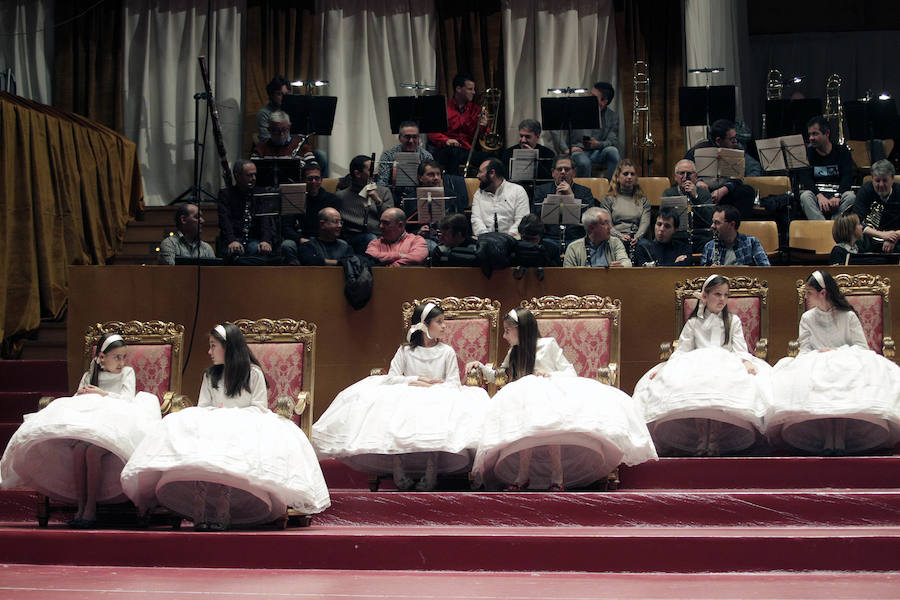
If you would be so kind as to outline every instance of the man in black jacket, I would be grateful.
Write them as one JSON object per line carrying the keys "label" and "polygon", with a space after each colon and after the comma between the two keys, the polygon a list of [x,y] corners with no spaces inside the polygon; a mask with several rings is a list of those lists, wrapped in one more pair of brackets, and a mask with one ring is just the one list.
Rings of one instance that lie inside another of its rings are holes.
{"label": "man in black jacket", "polygon": [[[535,190],[533,212],[539,216],[541,215],[541,205],[548,195],[556,194],[566,196],[574,196],[581,205],[580,211],[582,215],[587,208],[599,205],[592,195],[589,188],[573,183],[575,171],[571,157],[566,155],[558,155],[554,160],[551,174],[554,180],[539,187]],[[561,229],[559,225],[545,225],[544,242],[553,242],[561,247]],[[566,243],[585,237],[585,232],[581,225],[565,225],[565,241]]]}

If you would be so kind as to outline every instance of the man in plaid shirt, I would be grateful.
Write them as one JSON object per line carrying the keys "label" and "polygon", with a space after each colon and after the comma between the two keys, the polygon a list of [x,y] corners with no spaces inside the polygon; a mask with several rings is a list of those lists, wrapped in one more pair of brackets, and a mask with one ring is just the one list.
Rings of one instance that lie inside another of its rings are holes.
{"label": "man in plaid shirt", "polygon": [[708,242],[704,248],[701,264],[705,266],[718,265],[726,266],[735,265],[758,266],[771,266],[767,256],[758,239],[753,236],[737,233],[741,222],[739,209],[732,205],[721,205],[716,208],[713,214],[712,227],[717,232],[717,238]]}

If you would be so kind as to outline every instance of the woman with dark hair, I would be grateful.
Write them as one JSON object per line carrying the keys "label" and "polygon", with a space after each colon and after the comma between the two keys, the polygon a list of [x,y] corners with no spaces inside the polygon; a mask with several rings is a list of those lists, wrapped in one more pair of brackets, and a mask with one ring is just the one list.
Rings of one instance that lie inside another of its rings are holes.
{"label": "woman with dark hair", "polygon": [[611,215],[613,228],[610,234],[620,239],[627,247],[636,245],[638,239],[644,238],[650,228],[651,210],[650,203],[639,186],[637,179],[635,162],[627,158],[618,163],[612,178],[609,192],[600,202],[600,207],[606,209]]}
{"label": "woman with dark hair", "polygon": [[300,428],[291,421],[269,411],[265,377],[239,328],[231,323],[214,326],[209,335],[209,355],[213,363],[204,374],[198,404],[167,416],[135,451],[122,473],[123,487],[128,495],[143,512],[159,504],[193,520],[196,531],[221,531],[229,528],[231,524],[250,525],[272,522],[285,514],[289,506],[308,514],[319,513],[330,505],[328,491],[314,451]]}
{"label": "woman with dark hair", "polygon": [[312,440],[321,458],[335,458],[356,469],[376,475],[391,473],[398,489],[430,490],[435,488],[438,475],[468,472],[480,437],[484,409],[490,399],[482,388],[461,386],[458,360],[454,349],[441,341],[445,334],[444,311],[436,304],[429,302],[414,307],[406,343],[400,346],[392,359],[388,375],[373,375],[343,390],[313,426]]}
{"label": "woman with dark hair", "polygon": [[696,306],[683,328],[675,350],[669,360],[654,367],[644,375],[635,387],[634,399],[641,403],[654,441],[660,453],[683,455],[710,456],[734,453],[747,449],[755,443],[757,431],[764,431],[763,419],[771,401],[770,365],[749,354],[740,319],[728,310],[729,280],[713,273],[703,284]]}
{"label": "woman with dark hair", "polygon": [[486,379],[492,382],[505,370],[510,380],[492,399],[485,419],[484,430],[473,469],[475,486],[502,487],[509,491],[540,490],[559,491],[586,486],[606,476],[622,462],[631,465],[657,458],[655,450],[638,408],[626,393],[592,379],[579,377],[554,338],[540,337],[536,318],[530,310],[520,308],[511,310],[503,320],[504,338],[511,347],[499,370],[476,362],[468,364],[466,369],[480,368]]}
{"label": "woman with dark hair", "polygon": [[775,365],[773,377],[774,403],[766,420],[768,435],[775,444],[781,442],[808,453],[830,455],[857,454],[880,448],[893,447],[900,439],[900,366],[870,349],[858,315],[844,296],[833,277],[825,271],[817,270],[807,279],[805,288],[807,311],[802,315],[799,326],[799,354],[796,358],[786,357]]}
{"label": "woman with dark hair", "polygon": [[75,396],[56,399],[39,412],[27,415],[23,424],[12,437],[0,463],[3,489],[34,489],[58,501],[77,505],[75,516],[67,523],[74,528],[92,528],[96,521],[97,503],[122,502],[124,498],[119,476],[125,463],[151,426],[160,419],[159,399],[150,393],[135,392],[135,370],[126,365],[127,347],[123,337],[114,333],[106,333],[98,340],[95,355],[80,382]]}

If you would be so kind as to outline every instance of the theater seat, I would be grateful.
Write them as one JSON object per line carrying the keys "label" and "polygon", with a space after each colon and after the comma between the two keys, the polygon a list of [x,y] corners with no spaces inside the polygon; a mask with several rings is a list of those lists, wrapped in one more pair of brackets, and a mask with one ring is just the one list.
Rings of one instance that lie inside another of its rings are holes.
{"label": "theater seat", "polygon": [[751,236],[758,238],[763,248],[771,260],[777,254],[779,249],[779,245],[777,224],[773,221],[741,221],[739,232]]}
{"label": "theater seat", "polygon": [[659,207],[661,198],[664,191],[672,185],[667,177],[638,177],[638,183],[651,205],[655,207]]}

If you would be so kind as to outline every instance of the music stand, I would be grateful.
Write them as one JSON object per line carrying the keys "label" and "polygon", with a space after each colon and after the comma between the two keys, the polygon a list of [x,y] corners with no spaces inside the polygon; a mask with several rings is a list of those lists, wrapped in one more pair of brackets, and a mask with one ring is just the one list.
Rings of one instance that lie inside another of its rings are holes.
{"label": "music stand", "polygon": [[718,180],[722,178],[739,179],[744,177],[744,154],[743,150],[713,147],[708,148],[696,148],[695,153],[695,163],[699,177]]}
{"label": "music stand", "polygon": [[414,96],[388,97],[388,104],[390,125],[392,133],[399,133],[400,122],[411,121],[418,123],[420,133],[442,133],[448,130],[447,113],[447,104],[446,97],[442,95],[434,95],[432,96]]}
{"label": "music stand", "polygon": [[440,222],[446,214],[445,205],[447,200],[454,199],[445,195],[442,187],[424,187],[416,189],[417,199],[417,207],[416,220],[411,222],[422,224],[430,224]]}
{"label": "music stand", "polygon": [[595,96],[565,97],[560,98],[552,97],[544,97],[540,98],[541,110],[541,121],[545,130],[551,131],[556,130],[567,131],[566,145],[570,145],[573,129],[599,129],[600,125],[598,105]]}
{"label": "music stand", "polygon": [[298,157],[285,156],[283,157],[251,157],[251,161],[257,168],[257,187],[279,187],[283,182],[288,183],[298,183],[302,181],[302,170],[303,160]]}
{"label": "music stand", "polygon": [[844,114],[847,121],[849,138],[862,140],[883,139],[894,139],[897,134],[897,128],[898,116],[896,99],[891,98],[883,100],[879,99],[850,101],[844,104]]}
{"label": "music stand", "polygon": [[734,85],[725,85],[721,86],[685,86],[679,88],[679,111],[680,125],[684,127],[701,125],[708,126],[717,120],[724,119],[734,122],[736,113],[736,94]]}
{"label": "music stand", "polygon": [[760,140],[756,142],[762,167],[766,172],[779,171],[789,171],[809,166],[806,150],[802,135],[798,134]]}
{"label": "music stand", "polygon": [[581,212],[583,207],[588,206],[582,204],[578,198],[573,195],[550,194],[545,198],[544,202],[536,204],[536,206],[541,206],[541,222],[545,225],[558,226],[560,230],[560,234],[561,248],[566,246],[565,234],[567,225],[581,225]]}
{"label": "music stand", "polygon": [[535,180],[539,157],[537,149],[514,149],[510,160],[509,169],[509,181],[531,181]]}
{"label": "music stand", "polygon": [[822,100],[818,98],[810,99],[778,99],[766,100],[765,109],[767,136],[772,137],[779,137],[797,134],[805,135],[807,131],[807,122],[813,117],[822,114]]}
{"label": "music stand", "polygon": [[313,135],[331,135],[333,126],[338,97],[332,96],[292,95],[285,95],[282,101],[282,109],[291,118],[291,133],[304,135],[308,138]]}
{"label": "music stand", "polygon": [[306,214],[306,205],[307,183],[300,183],[298,184],[284,184],[280,186],[281,196],[281,215],[294,216]]}

